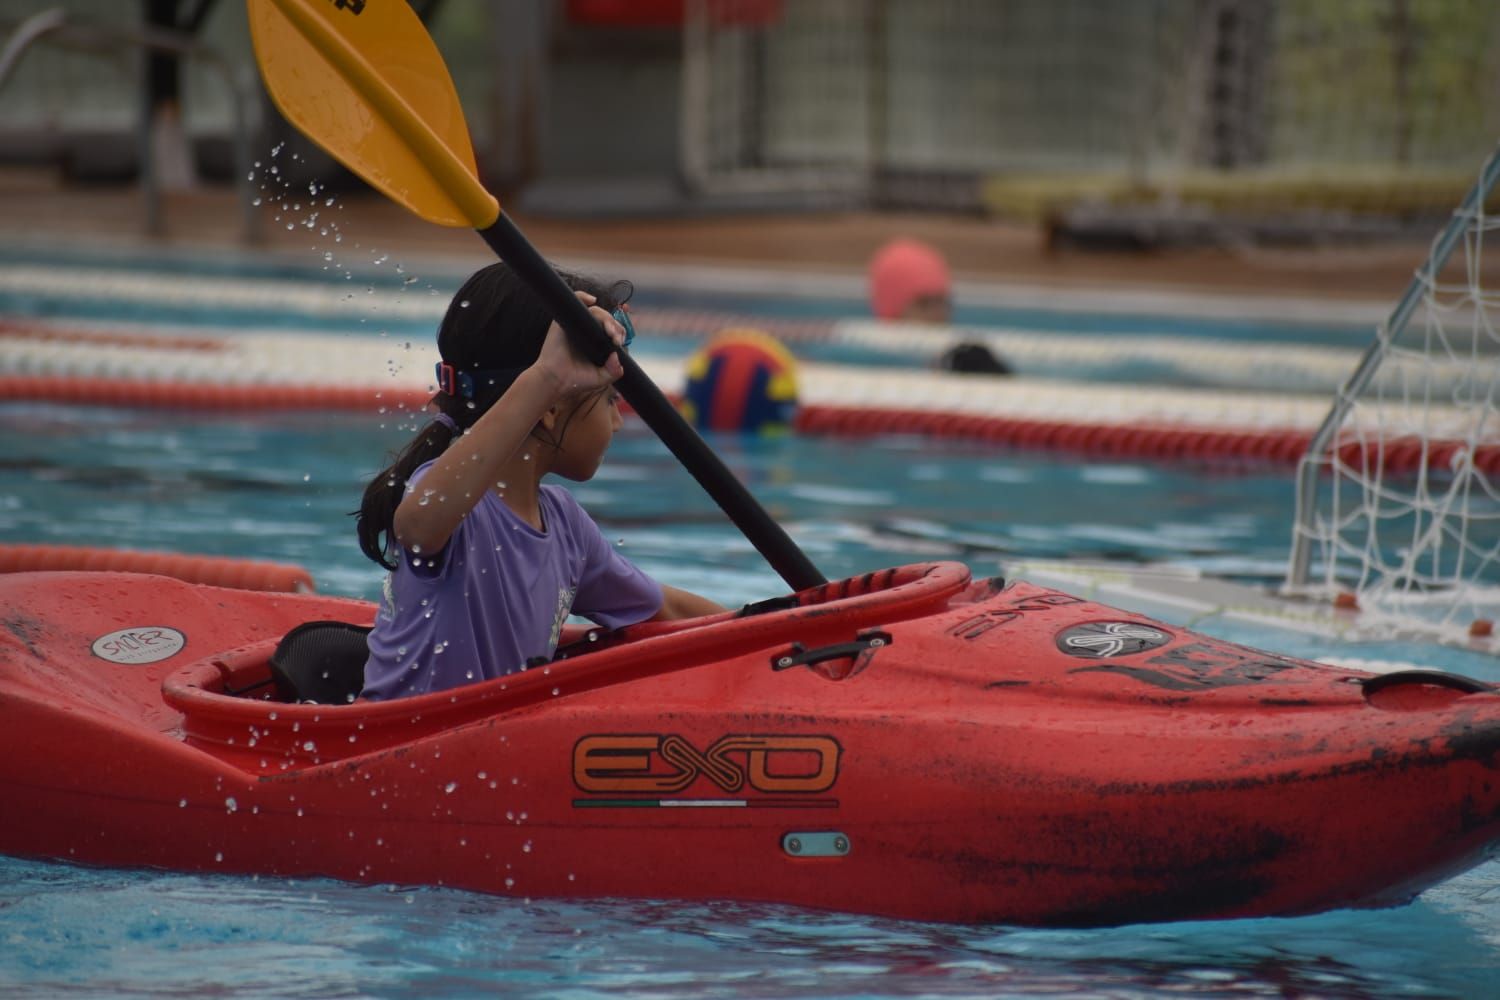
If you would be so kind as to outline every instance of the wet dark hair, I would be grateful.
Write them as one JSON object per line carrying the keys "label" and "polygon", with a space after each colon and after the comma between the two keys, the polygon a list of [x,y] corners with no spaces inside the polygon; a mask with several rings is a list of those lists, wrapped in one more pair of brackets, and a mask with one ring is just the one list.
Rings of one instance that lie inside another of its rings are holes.
{"label": "wet dark hair", "polygon": [[[518,375],[537,360],[552,319],[539,297],[502,262],[481,269],[469,277],[454,296],[439,327],[437,341],[442,360],[459,373],[473,373],[473,399],[440,390],[431,403],[463,430],[470,426],[500,398]],[[361,552],[386,569],[395,569],[393,524],[395,512],[405,493],[407,481],[417,468],[441,455],[460,433],[434,419],[423,426],[412,440],[367,484],[356,518]],[[595,295],[598,305],[611,312],[629,300],[634,288],[625,280],[611,284],[558,270],[568,287]]]}
{"label": "wet dark hair", "polygon": [[937,362],[937,367],[942,370],[970,374],[1009,375],[1012,371],[1008,364],[998,357],[987,346],[977,343],[965,342],[956,345],[941,355]]}

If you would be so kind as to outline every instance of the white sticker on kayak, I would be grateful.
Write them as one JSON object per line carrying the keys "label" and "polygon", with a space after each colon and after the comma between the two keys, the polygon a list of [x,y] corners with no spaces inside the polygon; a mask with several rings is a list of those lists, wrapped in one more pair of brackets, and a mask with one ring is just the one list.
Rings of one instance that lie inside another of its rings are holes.
{"label": "white sticker on kayak", "polygon": [[118,630],[98,638],[92,645],[92,652],[97,656],[108,661],[121,664],[149,664],[166,659],[181,651],[186,643],[186,637],[178,630],[163,626],[145,626]]}

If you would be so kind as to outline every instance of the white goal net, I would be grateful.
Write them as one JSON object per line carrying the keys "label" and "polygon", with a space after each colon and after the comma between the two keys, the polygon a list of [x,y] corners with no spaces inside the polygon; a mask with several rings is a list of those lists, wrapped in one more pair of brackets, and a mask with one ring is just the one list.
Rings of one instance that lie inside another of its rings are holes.
{"label": "white goal net", "polygon": [[1297,510],[1287,582],[1288,591],[1316,596],[1352,595],[1373,620],[1472,629],[1476,621],[1492,623],[1500,607],[1500,328],[1500,291],[1486,283],[1486,251],[1493,275],[1500,218],[1485,211],[1500,170],[1500,149],[1486,162],[1475,185],[1434,242],[1430,254],[1335,401],[1297,470]]}

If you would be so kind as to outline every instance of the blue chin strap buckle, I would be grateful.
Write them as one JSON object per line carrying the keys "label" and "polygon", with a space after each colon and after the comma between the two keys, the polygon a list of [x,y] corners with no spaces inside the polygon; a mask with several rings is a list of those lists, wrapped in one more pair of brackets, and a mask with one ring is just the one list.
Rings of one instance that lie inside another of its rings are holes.
{"label": "blue chin strap buckle", "polygon": [[623,307],[613,311],[611,315],[617,320],[624,329],[625,334],[622,347],[627,348],[632,344],[635,337],[635,330],[628,312]]}

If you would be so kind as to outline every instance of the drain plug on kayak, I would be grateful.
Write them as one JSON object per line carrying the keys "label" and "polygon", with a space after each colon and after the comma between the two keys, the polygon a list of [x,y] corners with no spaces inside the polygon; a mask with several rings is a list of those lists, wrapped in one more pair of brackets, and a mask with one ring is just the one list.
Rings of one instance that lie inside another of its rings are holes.
{"label": "drain plug on kayak", "polygon": [[847,836],[838,832],[792,832],[784,835],[781,842],[785,854],[794,857],[839,857],[847,855],[850,850],[850,842]]}

